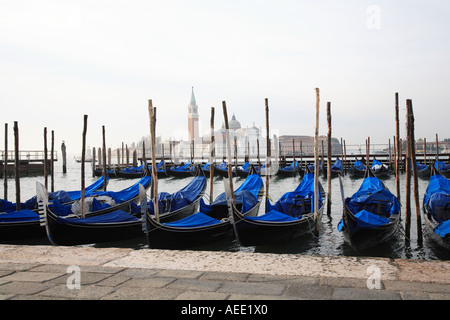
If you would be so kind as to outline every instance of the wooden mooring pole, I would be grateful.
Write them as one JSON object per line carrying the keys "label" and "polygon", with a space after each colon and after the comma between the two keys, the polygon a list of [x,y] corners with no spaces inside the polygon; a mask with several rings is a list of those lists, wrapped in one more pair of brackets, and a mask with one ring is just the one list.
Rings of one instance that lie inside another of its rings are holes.
{"label": "wooden mooring pole", "polygon": [[399,109],[398,92],[396,92],[395,95],[395,113],[396,135],[396,144],[397,148],[395,158],[395,166],[396,182],[397,196],[399,202],[400,200],[400,182],[399,178],[400,174],[400,164],[401,154],[400,139],[399,118]]}
{"label": "wooden mooring pole", "polygon": [[[414,120],[415,122],[412,104],[412,100],[408,99],[407,102],[407,110],[409,114],[409,134],[410,138],[409,142],[410,146],[411,158],[413,174],[413,184],[415,207],[416,211],[417,233],[418,242],[422,242],[422,227],[420,211],[420,206],[418,186],[418,180],[417,165],[415,151],[415,135]],[[411,163],[407,163],[408,167]]]}
{"label": "wooden mooring pole", "polygon": [[228,179],[229,187],[231,191],[231,200],[233,207],[235,204],[235,199],[233,185],[232,165],[231,164],[231,148],[229,134],[229,127],[227,110],[226,103],[225,101],[222,101],[223,112],[225,125],[225,134],[226,140],[225,138],[227,153],[227,159]]}
{"label": "wooden mooring pole", "polygon": [[82,137],[82,149],[81,170],[81,197],[80,201],[81,207],[81,217],[84,218],[85,216],[84,208],[85,198],[85,166],[86,146],[86,141],[87,125],[88,115],[84,115],[84,123]]}
{"label": "wooden mooring pole", "polygon": [[214,162],[215,151],[215,143],[214,128],[214,124],[215,108],[211,107],[210,128],[210,152],[209,156],[210,182],[210,203],[212,203],[214,198],[213,197],[213,192],[214,172],[214,167],[215,161]]}
{"label": "wooden mooring pole", "polygon": [[331,102],[327,102],[327,123],[328,127],[327,134],[327,195],[328,193],[327,202],[327,215],[331,214],[331,138],[332,134],[331,113]]}
{"label": "wooden mooring pole", "polygon": [[155,137],[156,129],[155,131],[156,119],[156,112],[155,108],[153,108],[152,104],[152,100],[148,100],[148,106],[150,126],[150,139],[151,145],[152,167],[152,177],[153,191],[152,196],[154,207],[155,219],[159,222],[159,214],[158,193],[158,183],[157,174],[155,148]]}
{"label": "wooden mooring pole", "polygon": [[271,144],[270,140],[269,119],[269,111],[268,100],[269,99],[265,98],[265,107],[266,129],[266,159],[265,163],[266,185],[266,193],[265,191],[266,197],[265,208],[266,208],[265,212],[267,212],[267,199],[269,199],[269,185],[271,166],[270,162],[271,156]]}
{"label": "wooden mooring pole", "polygon": [[407,105],[406,116],[406,164],[405,168],[406,174],[405,197],[405,231],[406,241],[409,241],[410,235],[411,211],[410,197],[411,187],[411,149],[410,122],[410,118],[409,109]]}
{"label": "wooden mooring pole", "polygon": [[21,196],[20,195],[20,175],[19,154],[19,134],[18,123],[16,120],[14,123],[14,138],[15,152],[14,167],[15,177],[16,199],[16,210],[19,211],[21,206],[20,201]]}
{"label": "wooden mooring pole", "polygon": [[319,154],[318,145],[319,121],[319,105],[320,103],[319,88],[315,88],[316,96],[316,102],[315,125],[314,148],[314,161],[315,165],[314,170],[314,211],[315,233],[317,237],[319,233],[319,202],[318,197],[319,187],[318,182],[319,184],[319,177],[318,158]]}
{"label": "wooden mooring pole", "polygon": [[102,138],[103,142],[102,147],[102,160],[103,158],[102,164],[104,184],[103,185],[103,190],[106,191],[107,189],[107,182],[106,184],[107,178],[107,169],[106,152],[106,148],[105,127],[103,124],[102,129]]}
{"label": "wooden mooring pole", "polygon": [[9,124],[5,123],[5,139],[4,166],[3,170],[4,184],[4,200],[7,200],[8,198],[8,182],[7,184],[8,177],[7,179],[8,173],[8,164],[7,166],[8,158],[8,125]]}

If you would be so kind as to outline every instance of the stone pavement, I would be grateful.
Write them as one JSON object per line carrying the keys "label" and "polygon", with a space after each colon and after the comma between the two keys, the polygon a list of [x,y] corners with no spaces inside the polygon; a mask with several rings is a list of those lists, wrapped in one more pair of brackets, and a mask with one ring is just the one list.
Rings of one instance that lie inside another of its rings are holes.
{"label": "stone pavement", "polygon": [[198,312],[188,301],[195,300],[199,301],[288,300],[444,300],[450,300],[450,261],[396,260],[381,258],[307,256],[294,254],[273,254],[238,252],[220,252],[109,248],[41,246],[0,245],[0,300],[181,300],[183,303],[177,311]]}

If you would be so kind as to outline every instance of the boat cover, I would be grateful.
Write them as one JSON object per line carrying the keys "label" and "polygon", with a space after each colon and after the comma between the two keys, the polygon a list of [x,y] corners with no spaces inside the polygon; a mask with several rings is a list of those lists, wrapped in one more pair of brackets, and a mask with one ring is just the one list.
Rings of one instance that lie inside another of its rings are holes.
{"label": "boat cover", "polygon": [[139,220],[135,217],[121,210],[117,210],[112,212],[84,218],[64,218],[58,217],[57,223],[62,224],[67,224],[67,223],[84,225],[88,224],[111,223],[121,222],[134,221]]}
{"label": "boat cover", "polygon": [[[139,195],[139,186],[141,183],[146,190],[149,187],[151,182],[151,176],[146,176],[141,178],[138,182],[129,187],[117,192],[111,191],[96,192],[92,192],[89,196],[85,198],[85,203],[89,202],[88,199],[92,199],[92,205],[88,212],[94,212],[106,208],[111,207],[106,203],[102,203],[96,199],[101,197],[106,199],[107,198],[113,200],[115,204],[119,204],[131,200]],[[49,205],[52,209],[53,213],[59,216],[65,216],[72,213],[72,208],[73,204],[66,205],[62,204],[56,199],[53,200],[53,205]],[[78,202],[75,202],[75,207],[77,207]]]}
{"label": "boat cover", "polygon": [[[235,201],[236,204],[242,204],[242,212],[244,213],[248,211],[255,206],[258,202],[258,196],[263,183],[261,177],[257,174],[250,174],[244,181],[240,186],[234,193]],[[219,195],[211,205],[208,205],[202,201],[200,203],[200,211],[206,213],[212,212],[214,206],[227,206],[227,201],[225,191]]]}
{"label": "boat cover", "polygon": [[449,207],[450,197],[450,180],[440,175],[434,175],[430,177],[430,181],[424,195],[423,204],[424,208],[426,205],[430,210],[435,219],[439,222],[443,222],[449,219],[449,217],[444,215],[442,211],[434,210],[437,208],[442,208]]}
{"label": "boat cover", "polygon": [[[16,211],[16,203],[13,203],[9,201],[2,199],[0,199],[0,212],[6,212],[10,213]],[[21,201],[21,210],[31,210],[36,208],[37,204],[36,195],[25,202],[23,204]]]}
{"label": "boat cover", "polygon": [[[183,188],[176,192],[171,194],[166,192],[159,193],[158,198],[160,212],[171,212],[182,208],[190,204],[195,201],[203,190],[206,184],[206,177],[202,175],[194,177],[190,183]],[[149,202],[149,212],[154,212],[153,202]]]}
{"label": "boat cover", "polygon": [[441,161],[437,161],[439,162],[435,162],[435,168],[439,171],[446,171],[450,170],[450,164],[447,164]]}
{"label": "boat cover", "polygon": [[400,209],[400,205],[396,197],[389,191],[383,187],[383,183],[376,177],[368,177],[364,179],[362,184],[358,191],[351,196],[351,198],[346,198],[345,202],[350,211],[355,215],[359,212],[366,206],[374,205],[380,201],[385,204],[381,207],[382,211],[379,213],[388,217],[393,214],[399,213]]}
{"label": "boat cover", "polygon": [[[57,192],[49,194],[49,199],[55,199],[55,198],[62,203],[68,202],[77,200],[81,198],[81,192],[80,190],[76,190],[74,191],[69,191],[65,192],[70,200],[68,201],[67,202],[67,198],[63,198],[63,194],[57,194]],[[92,184],[89,186],[85,188],[85,196],[87,196],[91,193],[103,187],[104,183],[104,177],[102,176]],[[107,180],[109,179],[107,176]]]}
{"label": "boat cover", "polygon": [[39,216],[36,212],[27,209],[5,213],[0,214],[0,223],[21,222],[31,221],[35,221],[39,220]]}
{"label": "boat cover", "polygon": [[286,214],[280,212],[275,210],[272,210],[261,216],[250,217],[245,215],[245,219],[256,221],[277,222],[282,222],[295,221],[301,218],[301,216],[296,218]]}
{"label": "boat cover", "polygon": [[288,166],[282,168],[279,170],[286,171],[293,171],[297,168],[298,164],[298,163],[296,160],[294,161]]}
{"label": "boat cover", "polygon": [[205,226],[217,224],[221,222],[221,221],[210,217],[200,212],[194,214],[180,220],[172,222],[164,223],[164,225],[181,228],[188,228],[203,227]]}
{"label": "boat cover", "polygon": [[450,194],[450,180],[440,175],[432,175],[429,182],[428,186],[424,195],[423,204],[424,206],[429,204],[431,196],[436,193]]}
{"label": "boat cover", "polygon": [[[285,193],[274,205],[271,205],[270,202],[267,202],[267,210],[270,211],[275,210],[282,213],[295,217],[301,216],[302,203],[302,199],[310,200],[310,204],[308,207],[307,213],[314,211],[314,173],[307,173],[294,191]],[[319,207],[321,207],[323,202],[323,197],[319,189]]]}
{"label": "boat cover", "polygon": [[357,227],[364,228],[375,228],[389,223],[389,218],[382,217],[376,214],[374,214],[366,210],[361,210],[363,211],[358,212],[355,216],[357,220]]}
{"label": "boat cover", "polygon": [[365,167],[360,160],[356,160],[354,164],[353,165],[354,168],[358,170],[363,171],[365,170]]}
{"label": "boat cover", "polygon": [[187,162],[186,163],[186,164],[178,166],[175,167],[170,169],[172,171],[184,172],[193,170],[194,168],[195,167],[189,168],[191,166],[191,162],[189,161]]}
{"label": "boat cover", "polygon": [[442,222],[434,228],[434,232],[439,235],[439,236],[444,237],[448,234],[450,234],[450,220],[449,220]]}
{"label": "boat cover", "polygon": [[[416,162],[416,166],[418,171],[423,171],[427,169],[428,169],[429,166],[427,165]],[[411,160],[411,171],[413,168],[413,163]]]}
{"label": "boat cover", "polygon": [[334,171],[342,171],[342,161],[338,158],[331,167],[331,170]]}

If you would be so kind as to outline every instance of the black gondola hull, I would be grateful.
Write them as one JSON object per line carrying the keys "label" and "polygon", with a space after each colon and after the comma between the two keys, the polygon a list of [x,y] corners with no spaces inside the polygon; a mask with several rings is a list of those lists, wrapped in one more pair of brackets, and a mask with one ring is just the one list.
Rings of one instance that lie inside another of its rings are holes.
{"label": "black gondola hull", "polygon": [[374,228],[364,228],[358,227],[355,216],[345,207],[343,217],[344,229],[343,229],[345,240],[356,250],[363,250],[381,245],[390,239],[398,233],[400,213],[393,216],[388,224]]}
{"label": "black gondola hull", "polygon": [[434,230],[439,224],[432,216],[430,212],[429,212],[427,208],[424,208],[425,212],[423,214],[425,225],[425,230],[428,236],[436,243],[440,246],[445,249],[450,250],[450,234],[448,234],[444,237],[441,236],[435,233]]}
{"label": "black gondola hull", "polygon": [[153,217],[147,217],[148,229],[147,239],[150,248],[157,249],[183,249],[198,245],[212,242],[221,239],[232,232],[232,224],[228,221],[221,222],[217,224],[203,227],[191,228],[173,228],[157,222]]}

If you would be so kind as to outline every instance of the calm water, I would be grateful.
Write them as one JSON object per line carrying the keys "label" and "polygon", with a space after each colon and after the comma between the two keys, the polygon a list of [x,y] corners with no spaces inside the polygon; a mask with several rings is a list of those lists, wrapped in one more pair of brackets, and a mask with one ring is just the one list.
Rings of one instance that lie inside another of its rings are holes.
{"label": "calm water", "polygon": [[[342,234],[337,231],[337,226],[342,214],[342,201],[338,178],[333,178],[331,186],[331,197],[332,201],[331,214],[326,214],[326,207],[321,223],[320,235],[316,237],[312,234],[296,240],[291,243],[277,244],[267,246],[243,247],[231,236],[215,243],[200,246],[189,249],[198,250],[233,251],[276,253],[293,253],[309,255],[358,256],[364,256],[413,259],[450,260],[450,253],[435,244],[424,234],[422,244],[417,238],[417,231],[415,208],[413,194],[411,198],[411,205],[412,209],[410,238],[406,239],[404,231],[404,221],[402,221],[402,229],[399,235],[381,248],[372,249],[364,251],[355,251],[345,242]],[[81,164],[69,158],[67,165],[67,173],[63,175],[61,162],[55,162],[55,190],[80,190]],[[292,177],[286,178],[272,177],[269,182],[269,195],[275,201],[283,194],[294,189],[300,181],[299,177]],[[159,180],[158,190],[173,193],[188,184],[191,178],[182,179],[170,177]],[[35,195],[36,180],[44,184],[44,176],[21,178],[21,197],[23,201]],[[105,247],[148,248],[144,238],[129,241],[94,245]],[[343,179],[344,192],[346,197],[354,193],[360,186],[362,179],[353,179],[346,175]],[[138,181],[114,178],[109,181],[108,190],[120,190]],[[222,178],[216,177],[214,184],[214,197],[224,191],[224,183]],[[15,188],[14,179],[10,178],[8,186],[8,200],[15,202]],[[401,175],[400,179],[401,185],[402,216],[404,217],[405,181],[405,175]],[[90,164],[86,164],[86,186],[98,179],[93,177]],[[383,180],[388,188],[395,193],[395,175]],[[428,184],[427,180],[419,179],[419,197],[422,198]],[[41,240],[26,244],[47,244],[46,238]],[[234,186],[241,184],[243,179],[235,177]],[[326,191],[327,185],[327,179],[319,178]],[[0,187],[0,195],[3,196],[3,182]],[[261,205],[260,214],[265,207]],[[209,183],[207,189],[209,194]],[[411,194],[413,190],[411,185]]]}

